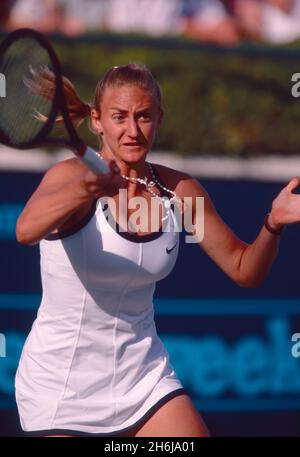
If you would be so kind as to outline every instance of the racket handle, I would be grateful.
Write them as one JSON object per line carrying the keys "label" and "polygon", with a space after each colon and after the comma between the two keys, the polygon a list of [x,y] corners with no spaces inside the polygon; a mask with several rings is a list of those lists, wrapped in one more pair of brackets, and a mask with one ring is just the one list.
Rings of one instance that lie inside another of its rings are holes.
{"label": "racket handle", "polygon": [[85,165],[91,170],[96,173],[107,173],[109,172],[109,168],[106,162],[98,156],[96,152],[91,148],[87,146],[85,151],[83,155],[80,156],[80,158]]}

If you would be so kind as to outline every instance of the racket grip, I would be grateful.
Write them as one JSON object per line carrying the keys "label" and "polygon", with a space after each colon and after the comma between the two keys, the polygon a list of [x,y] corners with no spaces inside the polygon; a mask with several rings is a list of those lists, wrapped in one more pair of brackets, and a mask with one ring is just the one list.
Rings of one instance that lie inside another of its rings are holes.
{"label": "racket grip", "polygon": [[83,155],[80,156],[80,158],[85,165],[91,170],[96,173],[107,173],[109,172],[109,168],[106,162],[98,156],[96,152],[91,148],[87,146],[85,151]]}

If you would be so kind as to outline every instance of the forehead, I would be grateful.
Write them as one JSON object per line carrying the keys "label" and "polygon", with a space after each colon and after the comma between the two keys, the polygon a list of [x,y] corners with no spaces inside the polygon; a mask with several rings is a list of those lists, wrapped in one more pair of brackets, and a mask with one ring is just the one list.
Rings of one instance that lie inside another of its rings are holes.
{"label": "forehead", "polygon": [[112,108],[119,107],[123,109],[136,109],[144,107],[154,106],[156,103],[155,97],[153,95],[150,91],[143,89],[137,86],[125,85],[119,86],[109,86],[105,88],[101,102],[102,108],[104,107],[108,109]]}

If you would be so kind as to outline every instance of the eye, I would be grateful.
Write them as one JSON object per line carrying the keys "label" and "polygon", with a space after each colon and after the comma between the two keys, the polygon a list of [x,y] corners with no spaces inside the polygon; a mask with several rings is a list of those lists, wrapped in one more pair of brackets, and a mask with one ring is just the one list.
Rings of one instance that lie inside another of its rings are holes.
{"label": "eye", "polygon": [[151,119],[151,114],[147,112],[142,112],[144,113],[140,113],[139,118],[140,119],[144,120],[145,121],[150,121]]}
{"label": "eye", "polygon": [[115,120],[118,121],[122,121],[124,119],[124,115],[120,114],[115,114],[111,117]]}

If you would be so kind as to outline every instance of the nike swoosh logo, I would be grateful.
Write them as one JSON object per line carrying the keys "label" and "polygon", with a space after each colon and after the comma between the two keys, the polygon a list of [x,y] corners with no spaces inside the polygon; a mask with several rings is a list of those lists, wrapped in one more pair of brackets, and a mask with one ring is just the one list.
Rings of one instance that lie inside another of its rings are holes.
{"label": "nike swoosh logo", "polygon": [[177,246],[177,242],[173,247],[169,249],[167,247],[166,250],[167,254],[171,254],[169,253]]}

